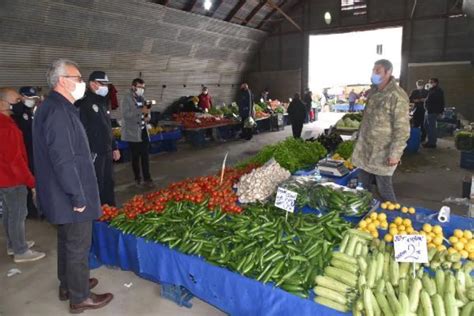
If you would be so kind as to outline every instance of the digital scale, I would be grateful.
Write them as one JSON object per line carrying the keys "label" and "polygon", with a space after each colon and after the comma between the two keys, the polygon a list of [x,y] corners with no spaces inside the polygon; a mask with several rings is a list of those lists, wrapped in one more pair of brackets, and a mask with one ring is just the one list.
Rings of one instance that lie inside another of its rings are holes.
{"label": "digital scale", "polygon": [[317,165],[317,167],[322,175],[325,175],[339,177],[343,177],[350,173],[349,169],[344,165],[343,161],[334,160],[330,159],[324,159],[326,160],[321,160]]}

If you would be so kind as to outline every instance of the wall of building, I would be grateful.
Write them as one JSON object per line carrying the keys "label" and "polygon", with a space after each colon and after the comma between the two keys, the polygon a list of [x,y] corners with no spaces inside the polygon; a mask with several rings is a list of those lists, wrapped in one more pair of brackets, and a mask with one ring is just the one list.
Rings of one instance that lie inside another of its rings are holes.
{"label": "wall of building", "polygon": [[[466,74],[466,85],[474,86],[473,70],[474,52],[474,20],[463,16],[455,17],[457,10],[448,12],[455,1],[449,0],[418,0],[416,8],[413,13],[414,0],[369,0],[367,14],[359,16],[346,16],[340,13],[340,0],[304,0],[288,14],[303,28],[303,32],[298,31],[292,24],[286,21],[279,25],[263,44],[261,49],[253,61],[248,76],[251,85],[260,85],[260,81],[265,81],[270,89],[283,85],[267,78],[265,74],[271,71],[274,78],[282,78],[276,74],[299,70],[301,74],[300,81],[300,88],[306,87],[308,76],[308,40],[310,35],[348,32],[356,30],[365,30],[393,26],[403,26],[402,63],[401,85],[409,91],[413,85],[408,76],[409,72],[408,63],[467,61],[471,63],[463,69]],[[448,104],[458,106],[466,116],[474,112],[474,105],[469,94],[470,89],[465,89],[459,94],[446,91]],[[332,23],[328,26],[324,20],[324,12],[330,12],[332,16]],[[282,98],[288,97],[292,91],[288,90],[274,92]],[[443,72],[438,75],[442,81]],[[347,57],[350,58],[350,50]]]}
{"label": "wall of building", "polygon": [[0,86],[20,87],[25,85],[40,86],[46,91],[45,73],[48,65],[55,59],[62,57],[71,59],[79,63],[83,75],[86,79],[92,70],[105,70],[121,94],[127,90],[133,78],[140,77],[146,81],[148,98],[157,100],[159,110],[181,96],[200,94],[201,85],[207,85],[216,103],[232,102],[249,62],[267,33],[250,28],[166,7],[144,0],[1,0],[0,8]]}

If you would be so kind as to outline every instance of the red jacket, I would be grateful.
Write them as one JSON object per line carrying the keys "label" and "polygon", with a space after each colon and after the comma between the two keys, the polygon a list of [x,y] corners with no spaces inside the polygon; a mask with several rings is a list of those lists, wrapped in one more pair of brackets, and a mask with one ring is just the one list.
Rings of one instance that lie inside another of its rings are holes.
{"label": "red jacket", "polygon": [[206,109],[210,110],[212,106],[212,100],[210,95],[209,94],[205,94],[201,93],[199,96],[199,104],[198,104],[200,108],[204,110]]}
{"label": "red jacket", "polygon": [[6,188],[25,185],[31,188],[35,188],[35,180],[28,167],[28,160],[22,134],[20,130],[17,127],[13,119],[3,114],[0,114],[0,188]]}

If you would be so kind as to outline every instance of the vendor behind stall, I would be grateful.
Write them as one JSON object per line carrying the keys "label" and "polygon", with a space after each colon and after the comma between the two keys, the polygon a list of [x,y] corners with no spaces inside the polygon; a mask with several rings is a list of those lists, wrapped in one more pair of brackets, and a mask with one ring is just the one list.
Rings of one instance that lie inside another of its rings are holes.
{"label": "vendor behind stall", "polygon": [[204,111],[209,111],[212,107],[212,99],[210,95],[207,87],[203,87],[202,92],[199,96],[198,98],[199,102],[198,100],[199,109],[200,108]]}
{"label": "vendor behind stall", "polygon": [[202,112],[203,110],[198,106],[199,102],[199,97],[195,96],[191,96],[193,97],[189,97],[187,101],[183,104],[183,108],[182,108],[181,112]]}

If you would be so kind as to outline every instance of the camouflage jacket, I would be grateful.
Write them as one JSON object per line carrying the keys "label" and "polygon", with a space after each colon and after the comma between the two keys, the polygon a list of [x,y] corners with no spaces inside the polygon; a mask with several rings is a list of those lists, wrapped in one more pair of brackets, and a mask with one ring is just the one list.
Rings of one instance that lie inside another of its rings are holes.
{"label": "camouflage jacket", "polygon": [[369,92],[367,104],[361,124],[357,141],[352,158],[352,162],[361,169],[373,174],[383,176],[392,176],[397,166],[390,167],[387,163],[388,157],[400,159],[402,155],[410,134],[409,113],[409,98],[403,89],[398,86],[393,77],[386,87],[381,91],[374,88]]}

